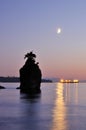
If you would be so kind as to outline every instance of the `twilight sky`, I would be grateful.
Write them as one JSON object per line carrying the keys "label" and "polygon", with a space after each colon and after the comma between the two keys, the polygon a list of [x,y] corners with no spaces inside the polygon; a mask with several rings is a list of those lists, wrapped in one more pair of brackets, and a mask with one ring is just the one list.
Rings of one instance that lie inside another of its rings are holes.
{"label": "twilight sky", "polygon": [[[24,55],[28,52],[33,50],[33,52],[37,54],[37,58],[36,58],[42,71],[43,77],[52,77],[69,78],[86,79],[86,0],[0,0],[0,76],[19,76],[19,68],[23,66],[24,62]],[[56,31],[59,26],[62,30],[61,34],[57,34]]]}

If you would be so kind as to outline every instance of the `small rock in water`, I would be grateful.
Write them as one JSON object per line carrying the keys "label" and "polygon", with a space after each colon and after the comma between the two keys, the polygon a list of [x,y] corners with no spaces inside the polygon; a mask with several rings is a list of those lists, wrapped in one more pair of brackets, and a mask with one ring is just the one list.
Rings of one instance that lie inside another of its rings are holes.
{"label": "small rock in water", "polygon": [[20,87],[15,88],[18,89],[20,89]]}
{"label": "small rock in water", "polygon": [[5,87],[1,86],[0,85],[0,89],[5,89]]}

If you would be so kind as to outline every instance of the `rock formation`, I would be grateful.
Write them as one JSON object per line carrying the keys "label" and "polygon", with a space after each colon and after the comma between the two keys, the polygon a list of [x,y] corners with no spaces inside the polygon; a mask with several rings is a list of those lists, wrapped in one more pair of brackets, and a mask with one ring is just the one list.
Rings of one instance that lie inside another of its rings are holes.
{"label": "rock formation", "polygon": [[20,88],[21,92],[29,93],[40,92],[40,88],[41,78],[42,76],[41,71],[39,67],[38,62],[36,64],[35,60],[36,56],[33,52],[29,52],[31,53],[27,53],[24,58],[28,58],[27,59],[24,65],[20,70]]}

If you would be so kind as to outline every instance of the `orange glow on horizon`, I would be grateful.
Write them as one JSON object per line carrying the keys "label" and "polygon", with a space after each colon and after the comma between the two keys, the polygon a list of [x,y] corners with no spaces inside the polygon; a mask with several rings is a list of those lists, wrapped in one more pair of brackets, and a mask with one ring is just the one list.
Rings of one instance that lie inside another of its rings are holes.
{"label": "orange glow on horizon", "polygon": [[63,83],[78,83],[80,81],[76,79],[73,80],[67,79],[68,80],[61,79],[60,82]]}

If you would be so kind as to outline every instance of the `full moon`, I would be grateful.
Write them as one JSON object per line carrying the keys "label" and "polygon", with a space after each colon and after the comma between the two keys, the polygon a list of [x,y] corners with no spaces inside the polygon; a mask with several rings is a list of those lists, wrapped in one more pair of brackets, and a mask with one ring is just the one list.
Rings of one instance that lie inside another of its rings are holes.
{"label": "full moon", "polygon": [[60,34],[62,30],[60,29],[62,28],[57,28],[57,34]]}

